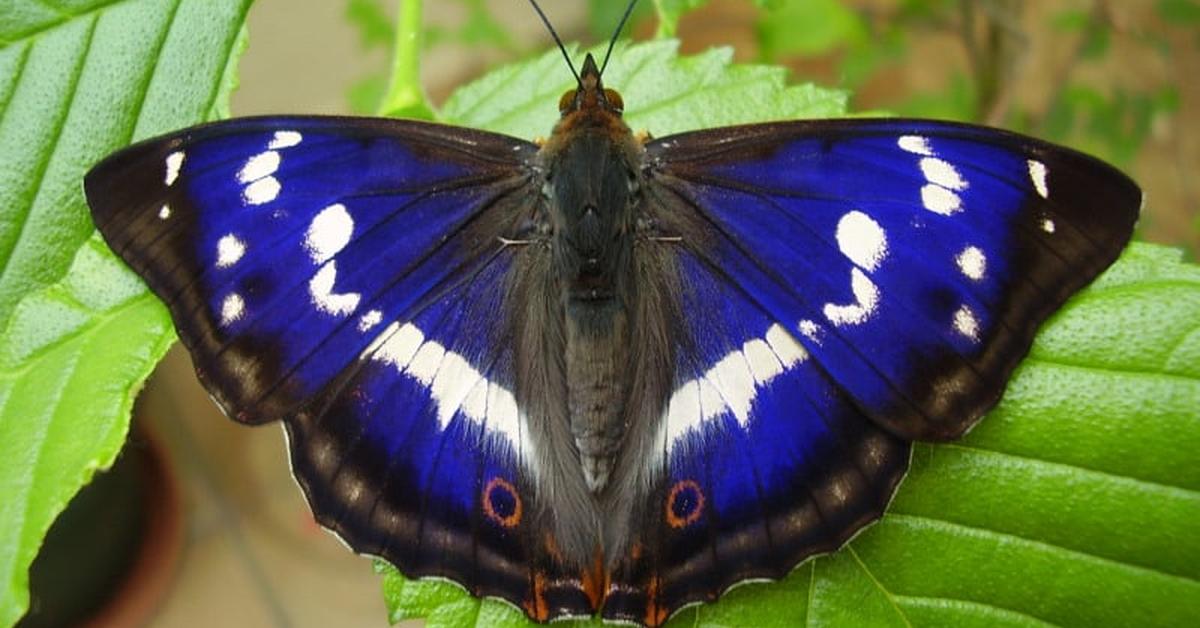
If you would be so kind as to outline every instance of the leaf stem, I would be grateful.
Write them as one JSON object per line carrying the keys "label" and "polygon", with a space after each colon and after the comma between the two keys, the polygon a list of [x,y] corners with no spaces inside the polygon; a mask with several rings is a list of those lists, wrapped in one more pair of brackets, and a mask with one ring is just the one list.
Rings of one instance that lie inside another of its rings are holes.
{"label": "leaf stem", "polygon": [[433,119],[433,111],[424,92],[420,79],[420,69],[422,29],[422,0],[399,0],[396,31],[393,49],[393,62],[389,85],[378,109],[379,115],[411,117],[426,119]]}
{"label": "leaf stem", "polygon": [[662,0],[654,0],[653,4],[655,9],[657,19],[657,23],[655,35],[656,39],[674,38],[676,34],[678,23],[678,16],[673,14],[665,7]]}

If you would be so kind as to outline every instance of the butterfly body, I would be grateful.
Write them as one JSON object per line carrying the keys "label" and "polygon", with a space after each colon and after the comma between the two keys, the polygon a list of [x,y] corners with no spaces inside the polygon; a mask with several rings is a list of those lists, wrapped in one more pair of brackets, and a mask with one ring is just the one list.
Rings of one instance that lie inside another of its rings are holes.
{"label": "butterfly body", "polygon": [[584,614],[655,626],[689,603],[711,600],[742,580],[782,577],[807,557],[836,549],[884,511],[907,467],[911,441],[955,439],[995,404],[1041,322],[1114,260],[1130,236],[1142,198],[1137,186],[1111,167],[1074,151],[996,129],[924,120],[793,121],[696,131],[642,142],[621,121],[621,102],[589,59],[552,135],[543,145],[482,131],[402,120],[276,116],[219,122],[151,139],[112,155],[90,171],[84,184],[94,220],[108,243],[167,304],[204,384],[228,415],[244,423],[284,422],[295,474],[318,519],[360,552],[385,557],[407,575],[448,577],[475,594],[506,599],[537,621]]}
{"label": "butterfly body", "polygon": [[[643,148],[622,120],[618,94],[603,88],[594,59],[588,54],[582,69],[580,89],[564,95],[561,119],[536,157],[543,180],[543,200],[532,222],[534,235],[515,255],[514,292],[521,304],[546,303],[543,307],[512,306],[509,311],[546,313],[544,320],[516,314],[514,337],[526,339],[516,346],[518,401],[521,406],[545,410],[531,414],[530,424],[544,427],[532,433],[532,448],[544,457],[534,478],[546,492],[576,495],[559,503],[572,505],[546,515],[548,529],[556,529],[557,548],[573,565],[586,565],[596,556],[619,556],[628,536],[630,508],[611,508],[612,504],[630,504],[639,498],[654,471],[634,455],[651,436],[648,429],[665,407],[672,378],[672,312],[678,311],[671,292],[648,293],[636,270],[666,280],[673,272],[653,249],[667,247],[647,214],[641,197]],[[640,377],[650,371],[660,375]]]}

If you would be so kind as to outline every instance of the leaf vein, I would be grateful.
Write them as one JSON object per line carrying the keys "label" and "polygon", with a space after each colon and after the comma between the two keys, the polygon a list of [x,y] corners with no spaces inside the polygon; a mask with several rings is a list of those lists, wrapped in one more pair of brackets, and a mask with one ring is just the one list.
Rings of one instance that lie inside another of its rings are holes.
{"label": "leaf vein", "polygon": [[973,445],[969,445],[958,442],[939,444],[941,449],[957,449],[965,451],[992,454],[1026,462],[1035,465],[1061,467],[1071,471],[1082,472],[1103,476],[1106,481],[1121,483],[1131,483],[1138,486],[1132,487],[1139,491],[1153,491],[1161,493],[1168,493],[1167,497],[1192,500],[1200,497],[1200,493],[1188,488],[1125,475],[1106,470],[1093,468],[1075,464],[1035,457],[1024,454]]}
{"label": "leaf vein", "polygon": [[1168,379],[1181,380],[1190,384],[1200,383],[1200,378],[1178,373],[1165,372],[1149,368],[1124,366],[1116,366],[1080,363],[1061,357],[1038,357],[1031,355],[1024,360],[1022,364],[1029,364],[1034,365],[1038,364],[1073,368],[1092,372],[1123,375],[1151,376],[1157,379]]}
{"label": "leaf vein", "polygon": [[176,0],[168,20],[152,52],[154,60],[137,89],[140,94],[135,103],[134,109],[128,117],[133,121],[126,135],[123,144],[130,144],[134,134],[140,126],[142,116],[149,93],[150,86],[158,72],[162,58],[162,52],[176,22],[179,10],[184,0]]}
{"label": "leaf vein", "polygon": [[238,46],[237,41],[245,27],[246,17],[249,10],[250,2],[244,0],[240,6],[237,20],[238,28],[230,30],[230,40],[226,41],[224,58],[220,66],[220,74],[213,84],[213,88],[208,101],[208,105],[204,110],[206,119],[211,119],[211,114],[225,84],[224,79],[235,50]]}
{"label": "leaf vein", "polygon": [[996,541],[1007,541],[1040,547],[1051,553],[1060,555],[1067,560],[1084,560],[1111,565],[1132,575],[1152,575],[1177,581],[1192,586],[1200,585],[1194,580],[1187,577],[1169,573],[1150,567],[1134,565],[1080,550],[1066,547],[1047,541],[1039,540],[990,529],[954,522],[944,519],[923,515],[899,513],[889,513],[884,520],[891,519],[893,523],[899,525],[922,526],[939,529],[955,536],[973,536],[987,538]]}
{"label": "leaf vein", "polygon": [[990,603],[940,596],[915,596],[896,594],[896,598],[901,605],[922,606],[926,607],[954,605],[971,607],[982,613],[1007,616],[1014,619],[1018,619],[1034,623],[1049,628],[1060,626],[1028,613]]}
{"label": "leaf vein", "polygon": [[889,603],[907,627],[912,628],[912,624],[905,613],[897,604],[894,595],[878,579],[871,570],[860,557],[852,545],[848,545],[846,548],[850,555],[880,592],[882,592]]}
{"label": "leaf vein", "polygon": [[3,102],[0,102],[0,121],[4,120],[5,116],[7,112],[7,108],[16,92],[21,78],[24,74],[24,70],[30,56],[32,45],[26,45],[21,52],[21,57],[18,63],[13,76],[15,77],[12,87],[5,96]]}
{"label": "leaf vein", "polygon": [[112,6],[129,0],[106,0],[83,11],[77,13],[61,12],[62,18],[58,20],[45,23],[28,31],[17,33],[15,38],[4,43],[8,45],[35,38],[41,34],[75,20],[90,16],[95,13],[99,13]]}
{"label": "leaf vein", "polygon": [[78,327],[29,353],[21,359],[18,366],[0,369],[0,379],[4,378],[17,377],[26,373],[50,351],[83,335],[90,334],[93,330],[106,324],[115,319],[119,318],[126,312],[144,304],[157,302],[157,298],[147,291],[133,297],[102,312],[95,313],[87,323]]}
{"label": "leaf vein", "polygon": [[42,190],[49,167],[60,147],[64,128],[78,93],[78,88],[92,45],[98,19],[93,19],[87,32],[87,39],[70,82],[67,104],[55,124],[52,142],[45,152],[45,156],[40,160],[34,179],[33,196],[29,203],[22,203],[13,209],[7,221],[19,224],[16,234],[5,251],[0,251],[0,260],[3,260],[3,268],[0,268],[0,285],[4,284],[9,272],[13,268],[12,257],[16,252],[29,226],[29,217]]}

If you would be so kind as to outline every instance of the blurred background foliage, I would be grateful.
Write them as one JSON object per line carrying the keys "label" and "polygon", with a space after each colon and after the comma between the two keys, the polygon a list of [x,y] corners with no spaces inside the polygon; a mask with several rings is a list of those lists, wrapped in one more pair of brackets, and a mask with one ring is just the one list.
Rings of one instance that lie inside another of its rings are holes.
{"label": "blurred background foliage", "polygon": [[[1062,143],[1101,157],[1130,172],[1147,189],[1147,212],[1140,225],[1142,238],[1185,247],[1194,260],[1200,251],[1200,186],[1193,176],[1200,164],[1200,140],[1196,136],[1196,77],[1200,40],[1200,3],[1195,0],[1057,0],[1037,3],[1020,0],[645,0],[637,7],[630,31],[635,39],[678,36],[684,52],[696,52],[712,46],[734,46],[738,61],[777,64],[792,68],[795,79],[844,88],[852,94],[852,111],[950,119],[1001,126]],[[452,44],[482,49],[493,59],[513,59],[543,49],[547,40],[515,36],[496,12],[516,10],[508,4],[478,0],[447,0],[461,5],[461,18],[455,25],[428,25],[422,45],[427,49]],[[345,17],[356,27],[365,50],[392,45],[394,0],[346,0]],[[595,43],[608,38],[626,4],[617,0],[589,0],[581,24],[560,25],[564,39]],[[372,114],[386,85],[386,67],[362,78],[346,94],[352,111]],[[553,21],[563,2],[549,0],[542,3]]]}

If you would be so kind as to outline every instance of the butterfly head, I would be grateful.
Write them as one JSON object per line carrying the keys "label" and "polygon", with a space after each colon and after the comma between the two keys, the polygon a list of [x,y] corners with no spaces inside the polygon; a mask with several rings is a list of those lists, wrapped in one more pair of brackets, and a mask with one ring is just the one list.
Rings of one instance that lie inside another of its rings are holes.
{"label": "butterfly head", "polygon": [[576,112],[604,112],[620,117],[623,111],[623,101],[619,93],[611,89],[604,88],[601,78],[601,71],[598,67],[593,56],[589,53],[586,57],[579,78],[578,88],[564,92],[560,99],[559,108],[561,115],[565,118]]}

